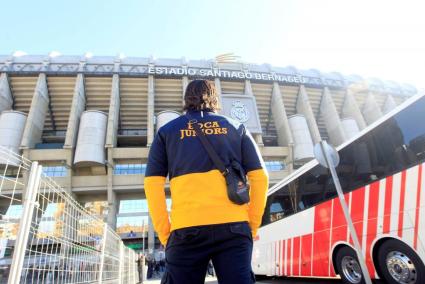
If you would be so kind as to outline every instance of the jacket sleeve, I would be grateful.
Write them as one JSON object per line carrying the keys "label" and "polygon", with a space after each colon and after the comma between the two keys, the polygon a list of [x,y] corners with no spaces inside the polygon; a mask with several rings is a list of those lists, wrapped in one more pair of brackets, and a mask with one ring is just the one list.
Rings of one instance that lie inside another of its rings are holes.
{"label": "jacket sleeve", "polygon": [[244,129],[244,132],[242,136],[242,163],[247,173],[248,179],[250,186],[250,202],[248,206],[249,222],[253,237],[255,237],[260,226],[266,203],[266,198],[269,180],[267,171],[263,160],[259,150],[248,130]]}
{"label": "jacket sleeve", "polygon": [[159,131],[152,144],[149,154],[147,167],[144,182],[144,186],[146,197],[148,202],[149,212],[151,216],[155,230],[157,231],[161,243],[165,246],[170,234],[170,225],[169,216],[166,205],[165,186],[166,177],[168,173],[168,166],[166,150],[164,140],[164,139]]}

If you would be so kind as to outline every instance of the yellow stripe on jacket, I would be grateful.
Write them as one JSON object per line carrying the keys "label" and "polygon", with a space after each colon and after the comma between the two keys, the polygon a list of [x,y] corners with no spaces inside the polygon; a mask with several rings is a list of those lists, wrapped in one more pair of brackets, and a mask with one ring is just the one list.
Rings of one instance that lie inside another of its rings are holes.
{"label": "yellow stripe on jacket", "polygon": [[159,236],[161,243],[165,244],[171,231],[182,228],[194,226],[226,223],[230,222],[249,221],[254,237],[260,224],[266,201],[266,193],[268,186],[268,178],[267,173],[262,169],[248,172],[248,178],[251,188],[250,193],[251,201],[249,204],[239,205],[233,203],[228,199],[226,183],[224,178],[218,170],[214,170],[202,173],[193,173],[180,176],[173,178],[170,182],[170,187],[172,203],[171,212],[171,225],[166,209],[164,185],[165,185],[165,177],[151,176],[145,178],[145,190],[152,219],[156,230]]}

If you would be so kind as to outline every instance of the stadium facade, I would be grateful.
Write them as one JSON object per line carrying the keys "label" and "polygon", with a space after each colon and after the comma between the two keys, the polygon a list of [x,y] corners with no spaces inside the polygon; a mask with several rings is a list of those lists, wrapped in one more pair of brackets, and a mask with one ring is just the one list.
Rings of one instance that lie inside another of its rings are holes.
{"label": "stadium facade", "polygon": [[[344,76],[338,73],[323,73],[316,70],[299,70],[293,67],[280,68],[266,64],[260,65],[235,62],[222,63],[216,60],[203,60],[72,56],[0,56],[0,145],[5,146],[33,161],[39,161],[44,167],[45,174],[53,177],[88,209],[104,218],[120,233],[122,238],[134,247],[141,248],[140,242],[143,232],[146,232],[145,248],[153,249],[159,246],[149,219],[143,187],[143,177],[149,149],[157,128],[182,111],[184,89],[194,78],[205,78],[213,81],[220,94],[224,113],[247,124],[259,146],[268,168],[272,184],[277,182],[313,157],[312,145],[325,138],[334,145],[339,145],[417,92],[414,86],[375,79],[364,79],[359,76]],[[5,200],[0,200],[0,210],[7,216],[17,210]],[[13,167],[6,170],[13,172]]]}

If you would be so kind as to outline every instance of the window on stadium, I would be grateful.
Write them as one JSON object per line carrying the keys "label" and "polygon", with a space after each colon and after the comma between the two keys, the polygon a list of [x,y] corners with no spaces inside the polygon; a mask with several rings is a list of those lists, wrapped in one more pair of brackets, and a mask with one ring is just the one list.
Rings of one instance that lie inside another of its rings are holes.
{"label": "window on stadium", "polygon": [[53,177],[63,177],[67,176],[67,170],[65,166],[43,166],[43,172],[46,176]]}
{"label": "window on stadium", "polygon": [[147,201],[146,199],[139,199],[135,200],[121,200],[120,203],[119,209],[119,213],[137,213],[148,212],[148,208]]}
{"label": "window on stadium", "polygon": [[141,174],[145,174],[146,168],[146,164],[116,164],[114,168],[114,175],[126,175]]}
{"label": "window on stadium", "polygon": [[0,176],[15,178],[18,177],[22,177],[22,175],[23,169],[21,168],[8,166],[7,168],[5,165],[0,165]]}
{"label": "window on stadium", "polygon": [[[143,216],[131,216],[117,217],[117,233],[122,234],[129,234],[132,232],[137,233],[148,232],[148,226],[149,222],[148,217],[147,215]],[[127,236],[129,237],[133,237],[135,236],[129,235]]]}
{"label": "window on stadium", "polygon": [[[137,199],[133,200],[122,200],[120,201],[119,210],[119,214],[143,213],[148,213],[148,207],[147,200],[145,199]],[[171,209],[171,199],[167,197],[166,202],[167,206],[167,210],[170,211]]]}
{"label": "window on stadium", "polygon": [[285,169],[285,164],[283,162],[279,161],[265,161],[265,165],[268,171],[271,172],[277,171],[281,171]]}

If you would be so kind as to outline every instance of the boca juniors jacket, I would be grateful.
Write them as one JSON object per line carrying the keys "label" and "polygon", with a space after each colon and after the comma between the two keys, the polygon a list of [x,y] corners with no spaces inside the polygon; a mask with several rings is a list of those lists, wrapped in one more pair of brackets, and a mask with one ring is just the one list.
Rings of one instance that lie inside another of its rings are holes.
{"label": "boca juniors jacket", "polygon": [[[224,177],[216,168],[202,145],[186,115],[181,116],[161,127],[155,137],[150,149],[144,183],[145,191],[152,220],[161,242],[165,245],[171,231],[181,228],[194,226],[242,221],[249,221],[254,237],[260,224],[266,201],[266,193],[268,186],[268,176],[258,148],[244,125],[227,117],[207,111],[189,111],[190,116],[195,119],[221,159],[227,166],[233,158],[240,162],[247,174],[251,190],[250,195],[251,200],[249,204],[239,205],[234,204],[228,199],[226,186]],[[167,211],[164,187],[167,175],[169,178],[172,203],[170,217]]]}

